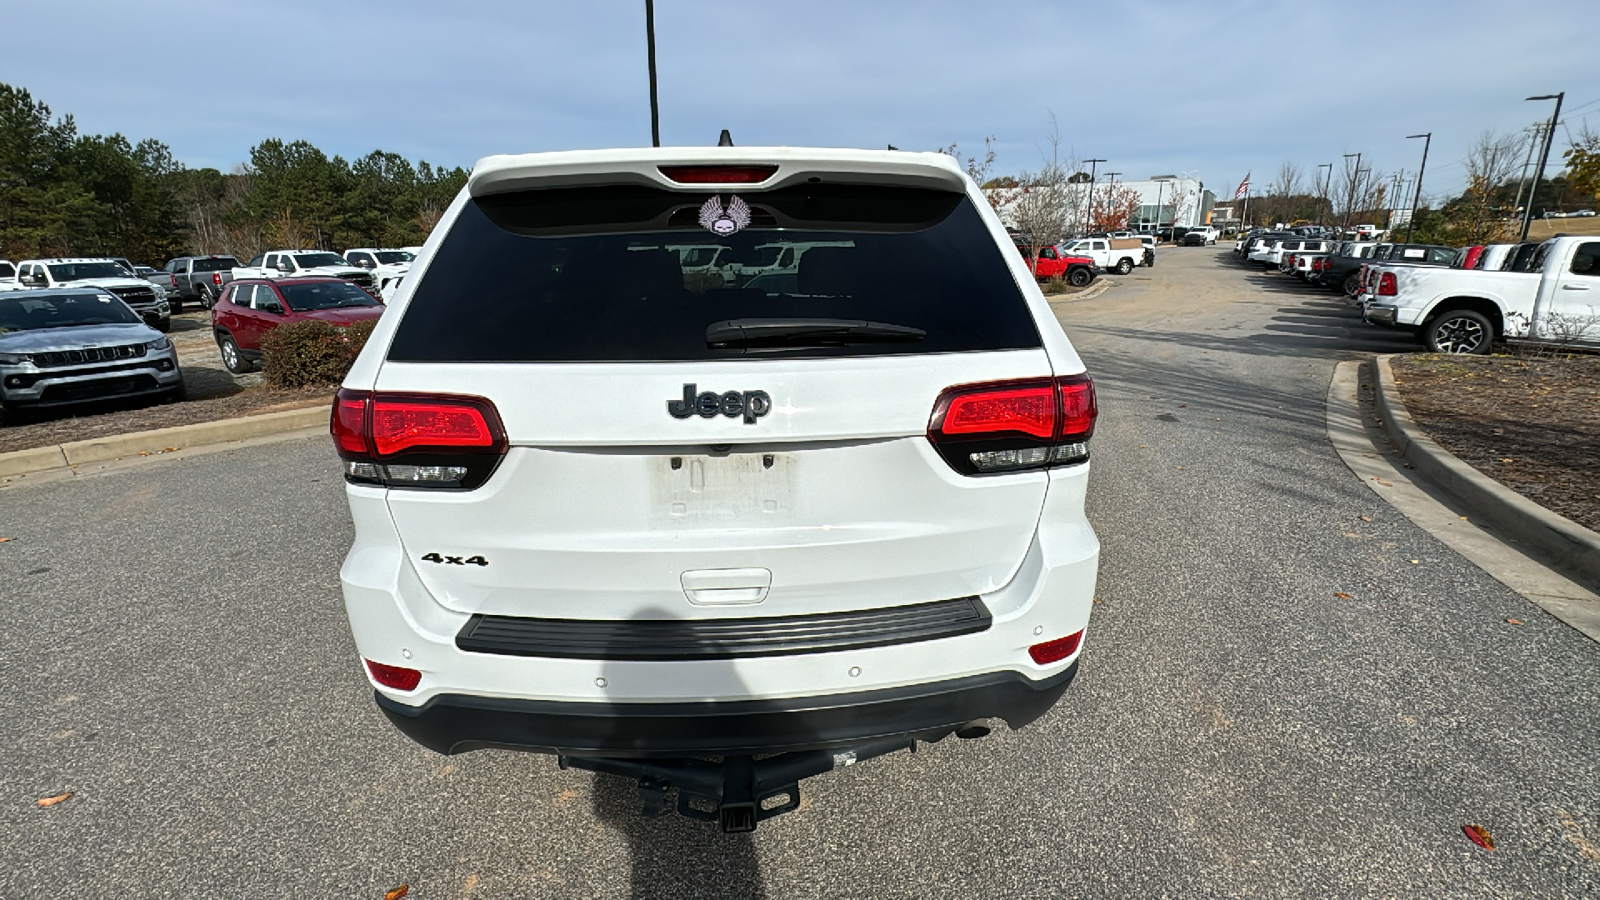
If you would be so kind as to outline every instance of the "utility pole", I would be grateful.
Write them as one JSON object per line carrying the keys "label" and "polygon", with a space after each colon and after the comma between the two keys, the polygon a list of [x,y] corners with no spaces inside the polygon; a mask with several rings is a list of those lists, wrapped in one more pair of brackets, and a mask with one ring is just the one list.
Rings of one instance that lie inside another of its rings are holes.
{"label": "utility pole", "polygon": [[1513,215],[1518,215],[1517,211],[1521,206],[1523,193],[1526,189],[1529,169],[1531,165],[1534,151],[1539,145],[1542,139],[1544,126],[1543,121],[1530,126],[1531,134],[1528,146],[1528,151],[1519,181],[1518,191],[1513,206]]}
{"label": "utility pole", "polygon": [[1361,153],[1352,154],[1344,154],[1344,159],[1356,158],[1354,173],[1350,182],[1350,187],[1347,198],[1346,210],[1343,219],[1342,230],[1349,231],[1350,219],[1354,202],[1356,184],[1360,177]]}
{"label": "utility pole", "polygon": [[1108,161],[1104,159],[1091,159],[1086,161],[1091,164],[1091,178],[1088,184],[1088,196],[1086,200],[1083,224],[1083,233],[1087,235],[1089,225],[1090,215],[1092,211],[1093,194],[1096,176],[1096,166],[1098,162]]}
{"label": "utility pole", "polygon": [[[1560,111],[1564,97],[1564,91],[1554,95],[1543,95],[1525,98],[1529,101],[1553,99],[1557,101],[1546,131],[1538,165],[1535,171],[1522,224],[1519,240],[1525,243],[1531,223],[1532,211],[1554,137],[1554,130],[1558,122]],[[1536,303],[1530,320],[1530,337],[1537,334],[1532,329],[1536,321],[1538,310]]]}
{"label": "utility pole", "polygon": [[660,147],[658,100],[653,7],[653,0],[645,0],[645,9],[647,40],[647,56],[651,118],[652,147]]}
{"label": "utility pole", "polygon": [[1425,141],[1424,150],[1416,181],[1415,193],[1411,205],[1411,211],[1408,217],[1406,237],[1406,243],[1410,243],[1416,211],[1420,203],[1420,197],[1428,153],[1431,146],[1431,132],[1426,134],[1408,136],[1407,139],[1415,139],[1421,136]]}
{"label": "utility pole", "polygon": [[[1333,167],[1332,163],[1320,164],[1317,167],[1319,173],[1319,188],[1318,225],[1322,227],[1325,223],[1325,208],[1328,204],[1328,192],[1331,185],[1331,171]],[[1320,175],[1320,171],[1324,168],[1328,169],[1327,180],[1323,181]]]}

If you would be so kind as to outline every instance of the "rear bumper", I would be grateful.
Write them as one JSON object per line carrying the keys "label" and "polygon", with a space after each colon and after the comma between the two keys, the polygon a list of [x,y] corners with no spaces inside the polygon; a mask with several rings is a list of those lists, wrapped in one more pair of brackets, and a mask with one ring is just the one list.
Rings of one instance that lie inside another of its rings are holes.
{"label": "rear bumper", "polygon": [[439,694],[420,707],[410,707],[375,693],[376,703],[397,729],[423,746],[445,755],[494,748],[584,756],[672,758],[688,756],[761,754],[844,747],[896,736],[934,741],[975,720],[1000,717],[1012,728],[1024,727],[1047,712],[1067,689],[1078,669],[1076,661],[1064,671],[1037,682],[1010,671],[914,686],[835,695],[751,701],[604,704],[496,698]]}

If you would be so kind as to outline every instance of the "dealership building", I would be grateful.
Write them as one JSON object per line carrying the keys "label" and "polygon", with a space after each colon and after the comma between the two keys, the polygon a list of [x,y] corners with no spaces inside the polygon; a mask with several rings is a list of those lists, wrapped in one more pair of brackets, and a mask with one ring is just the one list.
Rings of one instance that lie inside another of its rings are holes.
{"label": "dealership building", "polygon": [[[1192,226],[1206,223],[1215,204],[1215,196],[1199,179],[1170,176],[1156,176],[1150,179],[1139,181],[1115,181],[1115,188],[1137,191],[1140,201],[1139,209],[1129,229],[1151,231],[1164,226]],[[985,189],[985,194],[999,200],[998,212],[1008,228],[1016,224],[1010,212],[1018,195],[1017,189]],[[1067,185],[1062,189],[1077,195],[1067,198],[1068,206],[1086,212],[1086,200],[1090,185],[1086,181]],[[1108,180],[1102,179],[1093,185],[1095,206],[1099,205],[1110,193],[1112,185]]]}

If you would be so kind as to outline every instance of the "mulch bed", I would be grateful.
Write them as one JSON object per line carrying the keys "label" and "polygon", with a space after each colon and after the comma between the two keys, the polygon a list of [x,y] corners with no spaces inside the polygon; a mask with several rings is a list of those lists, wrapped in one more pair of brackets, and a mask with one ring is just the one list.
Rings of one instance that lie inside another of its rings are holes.
{"label": "mulch bed", "polygon": [[223,395],[183,402],[163,402],[139,399],[73,407],[61,412],[36,411],[23,423],[0,427],[0,452],[33,448],[112,435],[233,418],[319,404],[331,405],[334,388],[287,390],[258,388],[247,388]]}
{"label": "mulch bed", "polygon": [[1431,437],[1463,461],[1537,503],[1588,528],[1600,531],[1600,356],[1502,356],[1476,357],[1418,354],[1391,359],[1401,398],[1412,416]]}

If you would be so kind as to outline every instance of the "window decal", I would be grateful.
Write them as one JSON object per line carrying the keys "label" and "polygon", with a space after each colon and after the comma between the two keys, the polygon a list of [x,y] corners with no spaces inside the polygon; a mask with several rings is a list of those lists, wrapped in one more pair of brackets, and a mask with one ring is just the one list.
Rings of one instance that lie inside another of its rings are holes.
{"label": "window decal", "polygon": [[725,209],[718,196],[714,195],[701,207],[699,214],[699,223],[706,229],[719,236],[726,236],[736,233],[749,225],[751,218],[750,208],[740,197],[732,196]]}

